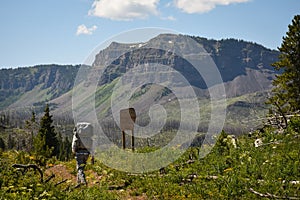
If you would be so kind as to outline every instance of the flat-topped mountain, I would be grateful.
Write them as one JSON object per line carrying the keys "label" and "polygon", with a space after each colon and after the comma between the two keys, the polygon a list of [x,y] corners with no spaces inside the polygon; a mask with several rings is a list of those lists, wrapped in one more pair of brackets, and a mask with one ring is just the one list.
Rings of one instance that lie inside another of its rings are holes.
{"label": "flat-topped mountain", "polygon": [[[278,59],[279,51],[271,50],[257,44],[233,39],[219,40],[209,40],[205,38],[197,37],[191,37],[200,44],[213,60],[217,67],[226,86],[226,96],[232,97],[258,91],[266,90],[270,89],[272,80],[276,73],[271,65]],[[99,52],[96,56],[93,66],[103,66],[110,65],[106,69],[104,77],[100,80],[100,84],[105,84],[111,81],[125,73],[129,70],[140,64],[151,63],[156,63],[170,66],[178,71],[194,86],[203,89],[207,88],[202,78],[188,62],[179,55],[169,53],[167,49],[173,47],[167,46],[174,39],[174,35],[168,34],[162,34],[144,43],[130,44],[122,44],[114,42],[105,49]],[[184,49],[187,41],[176,41],[178,47]],[[181,53],[185,53],[184,50],[180,50]],[[188,49],[192,52],[193,50]]]}

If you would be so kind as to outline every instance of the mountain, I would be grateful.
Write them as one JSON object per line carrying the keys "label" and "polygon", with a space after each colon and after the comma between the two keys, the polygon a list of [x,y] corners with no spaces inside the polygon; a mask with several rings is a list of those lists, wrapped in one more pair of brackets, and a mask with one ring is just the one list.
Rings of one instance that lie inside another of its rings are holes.
{"label": "mountain", "polygon": [[[231,39],[221,40],[210,40],[199,37],[191,37],[196,41],[203,46],[203,47],[213,60],[217,67],[225,84],[227,97],[232,97],[263,90],[270,89],[271,83],[276,73],[271,64],[278,60],[279,52],[277,51],[268,49],[260,45],[253,43],[240,40]],[[177,37],[173,35],[162,34],[145,43],[133,44],[120,44],[115,42],[105,49],[97,54],[93,66],[100,66],[110,64],[106,69],[105,76],[101,79],[100,84],[105,84],[125,73],[129,70],[140,64],[151,63],[167,64],[178,71],[185,76],[193,86],[204,89],[208,89],[205,83],[198,74],[188,62],[179,56],[173,54],[169,55],[164,49],[169,48],[163,46]],[[176,41],[178,47],[184,48],[185,43],[180,44]],[[124,54],[117,59],[113,56]],[[143,48],[139,49],[141,45]]]}
{"label": "mountain", "polygon": [[[204,79],[192,66],[184,57],[192,56],[187,42],[183,40],[176,40],[177,36],[169,34],[162,34],[146,42],[131,44],[123,44],[115,42],[111,43],[108,47],[102,50],[95,56],[95,60],[92,66],[70,65],[58,66],[60,65],[44,65],[13,69],[0,69],[0,110],[4,111],[13,110],[28,112],[33,109],[40,111],[45,103],[51,103],[52,112],[57,116],[62,115],[71,116],[72,100],[72,90],[75,82],[82,83],[83,87],[88,88],[90,83],[97,80],[96,101],[97,112],[105,116],[111,114],[109,104],[111,92],[119,78],[127,72],[142,64],[149,64],[154,63],[169,66],[182,74],[194,89],[200,99],[206,100],[209,96],[208,91],[208,87],[218,87],[216,83],[208,86]],[[268,49],[258,44],[234,39],[213,40],[200,37],[189,36],[188,38],[193,39],[204,49],[206,54],[213,60],[217,67],[223,80],[226,92],[228,120],[237,122],[239,113],[248,119],[244,123],[248,123],[252,111],[256,113],[266,109],[264,103],[267,92],[271,89],[271,83],[277,72],[270,65],[277,60],[280,52]],[[165,88],[152,87],[145,85],[135,92],[133,100],[136,106],[141,109],[138,113],[142,113],[149,108],[144,106],[158,100],[162,105],[167,105],[170,100],[175,100],[174,95]],[[175,52],[179,49],[182,55],[168,52],[169,45],[175,40],[178,48],[173,51]],[[179,82],[176,87],[182,87],[182,91],[186,90]],[[88,99],[92,96],[86,95],[82,99]],[[105,66],[105,70],[102,74],[102,68],[98,66]],[[85,71],[92,71],[93,73],[86,74]],[[77,76],[81,80],[74,80]],[[141,100],[145,103],[138,104]],[[76,74],[80,70],[81,75]],[[101,72],[102,76],[98,77]]]}

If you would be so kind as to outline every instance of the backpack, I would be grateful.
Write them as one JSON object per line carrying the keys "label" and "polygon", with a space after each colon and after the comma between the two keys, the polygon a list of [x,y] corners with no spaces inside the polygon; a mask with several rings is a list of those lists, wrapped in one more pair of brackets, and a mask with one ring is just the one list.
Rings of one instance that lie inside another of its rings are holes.
{"label": "backpack", "polygon": [[93,146],[93,127],[90,123],[84,122],[79,122],[81,123],[77,123],[74,129],[73,141],[72,142],[72,148],[73,152],[77,152],[81,150],[87,150],[90,152],[92,152]]}

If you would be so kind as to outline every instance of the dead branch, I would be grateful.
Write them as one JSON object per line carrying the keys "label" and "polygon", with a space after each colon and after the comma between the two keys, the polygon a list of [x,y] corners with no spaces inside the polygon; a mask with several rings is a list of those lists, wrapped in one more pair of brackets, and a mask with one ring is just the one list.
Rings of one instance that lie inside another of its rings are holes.
{"label": "dead branch", "polygon": [[250,188],[249,191],[261,197],[269,198],[282,199],[288,199],[295,200],[299,200],[300,198],[296,197],[280,196],[275,195],[268,193],[264,194],[256,191],[254,189]]}
{"label": "dead branch", "polygon": [[112,185],[107,188],[110,190],[118,190],[123,189],[127,186],[124,184],[120,185]]}
{"label": "dead branch", "polygon": [[42,171],[37,165],[33,164],[24,165],[22,164],[13,164],[12,167],[15,168],[20,169],[24,169],[23,173],[27,172],[27,170],[31,168],[38,171],[40,175],[40,181],[43,182],[43,173]]}
{"label": "dead branch", "polygon": [[66,182],[68,180],[66,179],[63,180],[55,184],[55,186],[57,186],[61,184]]}
{"label": "dead branch", "polygon": [[208,176],[204,178],[209,179],[215,180],[219,178],[218,176],[212,175],[213,176]]}
{"label": "dead branch", "polygon": [[196,161],[192,159],[188,159],[190,160],[186,161],[186,164],[191,164],[195,162]]}
{"label": "dead branch", "polygon": [[45,183],[49,182],[51,179],[55,177],[55,174],[50,174],[52,175],[48,177],[44,182]]}

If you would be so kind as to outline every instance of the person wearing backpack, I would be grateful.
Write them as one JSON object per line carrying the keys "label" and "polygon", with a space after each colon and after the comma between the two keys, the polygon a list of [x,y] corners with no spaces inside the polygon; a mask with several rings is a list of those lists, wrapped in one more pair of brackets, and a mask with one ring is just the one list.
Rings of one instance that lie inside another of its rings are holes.
{"label": "person wearing backpack", "polygon": [[[91,124],[86,122],[80,122],[82,123],[77,123],[73,130],[72,151],[75,155],[77,172],[77,180],[78,186],[82,184],[87,185],[87,183],[84,171],[85,166],[90,155],[92,151],[92,146],[93,138],[92,140],[93,132],[93,128]],[[92,155],[92,165],[94,160]]]}

